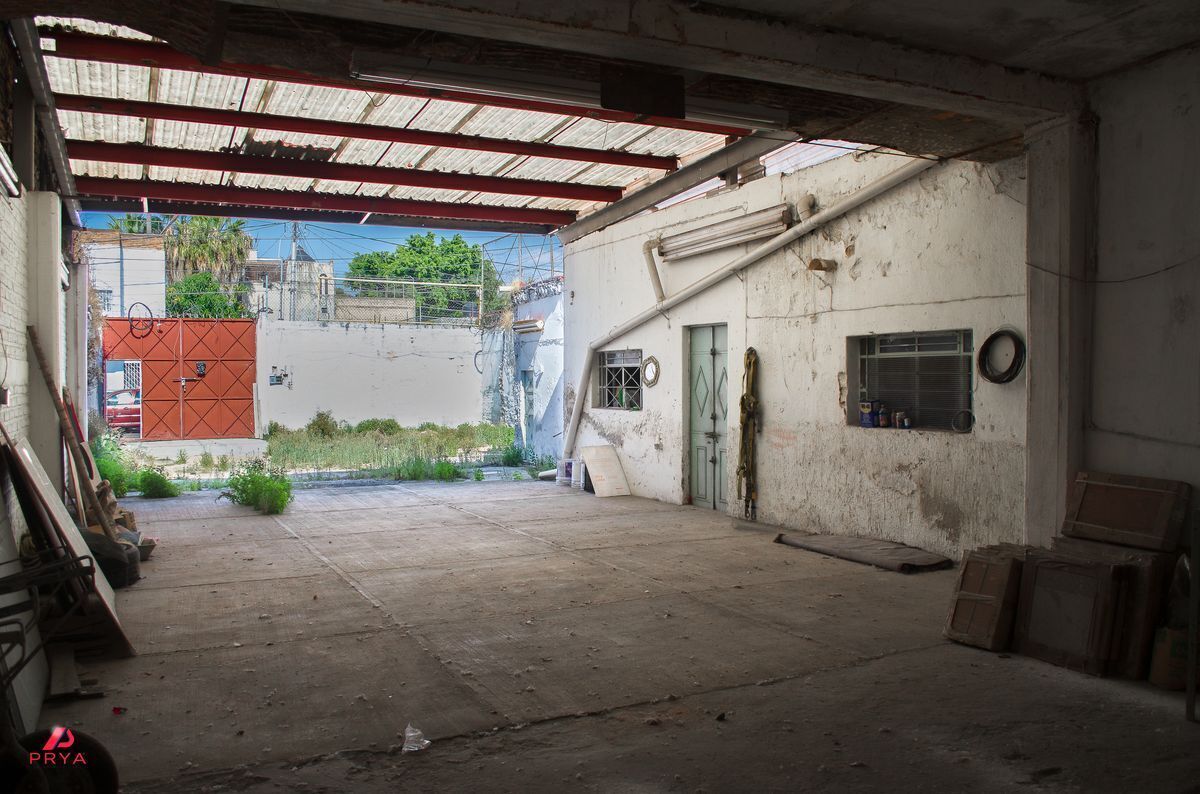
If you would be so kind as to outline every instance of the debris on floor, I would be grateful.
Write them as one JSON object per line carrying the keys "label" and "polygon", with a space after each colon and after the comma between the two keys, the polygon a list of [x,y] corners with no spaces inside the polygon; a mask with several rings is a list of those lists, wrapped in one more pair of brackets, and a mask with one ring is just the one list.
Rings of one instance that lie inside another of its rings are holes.
{"label": "debris on floor", "polygon": [[1014,544],[996,544],[965,553],[944,634],[950,639],[994,651],[1009,650],[1088,674],[1149,681],[1169,690],[1185,688],[1187,594],[1191,581],[1186,557],[1179,554],[1179,540],[1190,492],[1187,483],[1081,471],[1072,487],[1062,531],[1049,550]]}
{"label": "debris on floor", "polygon": [[419,752],[425,750],[432,742],[425,737],[424,733],[410,723],[405,728],[402,752],[406,753]]}
{"label": "debris on floor", "polygon": [[834,535],[811,535],[778,533],[774,542],[834,557],[907,574],[953,567],[953,561],[941,555],[886,540]]}

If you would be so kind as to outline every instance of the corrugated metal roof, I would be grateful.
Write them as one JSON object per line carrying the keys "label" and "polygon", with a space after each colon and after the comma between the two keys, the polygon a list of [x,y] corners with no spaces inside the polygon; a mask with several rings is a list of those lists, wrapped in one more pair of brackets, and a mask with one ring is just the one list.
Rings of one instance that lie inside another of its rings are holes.
{"label": "corrugated metal roof", "polygon": [[[645,154],[683,156],[721,144],[722,135],[545,113],[247,78],[73,60],[46,55],[50,83],[56,92],[349,122]],[[636,166],[601,164],[507,153],[386,142],[262,129],[135,118],[62,110],[58,117],[67,137],[118,143],[141,143],[179,149],[218,151],[271,143],[333,151],[332,162],[622,187],[657,177],[661,171]],[[591,201],[434,189],[353,182],[104,163],[75,160],[72,167],[81,175],[203,184],[222,184],[251,188],[399,198],[563,210],[584,210],[596,206]],[[136,39],[151,38],[130,29],[85,20],[40,19],[38,23],[67,26],[81,32]],[[778,167],[790,167],[802,158],[794,153]]]}

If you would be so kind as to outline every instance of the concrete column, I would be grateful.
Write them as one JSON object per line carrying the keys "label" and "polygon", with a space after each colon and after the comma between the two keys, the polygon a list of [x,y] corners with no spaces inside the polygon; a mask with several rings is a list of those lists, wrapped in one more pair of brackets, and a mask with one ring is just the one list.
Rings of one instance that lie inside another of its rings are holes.
{"label": "concrete column", "polygon": [[13,139],[12,144],[13,156],[12,161],[20,182],[26,191],[36,190],[36,113],[35,100],[23,73],[18,81],[13,86]]}
{"label": "concrete column", "polygon": [[64,384],[70,390],[85,437],[87,432],[87,371],[89,362],[87,346],[88,330],[88,292],[89,276],[87,262],[81,261],[71,266],[71,285],[66,297],[65,361],[66,369]]}
{"label": "concrete column", "polygon": [[1043,546],[1059,533],[1065,513],[1068,488],[1082,465],[1091,301],[1087,280],[1095,269],[1095,128],[1091,116],[1060,119],[1026,130],[1028,189],[1027,216],[1027,263],[1028,355],[1025,503],[1025,539],[1028,544]]}
{"label": "concrete column", "polygon": [[[64,383],[64,332],[65,304],[62,286],[62,248],[61,241],[62,213],[60,197],[54,192],[29,192],[27,196],[27,285],[28,323],[37,330],[43,352],[47,356],[58,384]],[[56,487],[63,488],[63,465],[62,438],[57,414],[33,352],[29,348],[29,442]]]}

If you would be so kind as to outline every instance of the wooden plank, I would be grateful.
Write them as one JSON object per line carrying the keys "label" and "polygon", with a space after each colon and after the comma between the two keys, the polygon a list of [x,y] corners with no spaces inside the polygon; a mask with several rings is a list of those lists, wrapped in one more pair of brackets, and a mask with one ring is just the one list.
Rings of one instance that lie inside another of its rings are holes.
{"label": "wooden plank", "polygon": [[632,494],[615,449],[612,445],[582,447],[580,452],[597,497],[626,496]]}
{"label": "wooden plank", "polygon": [[[68,449],[77,469],[82,471],[87,469],[87,462],[69,417],[45,355],[42,349],[36,329],[32,326],[27,326],[28,337],[48,389],[54,402],[59,417],[62,435],[66,440]],[[115,540],[119,537],[109,515],[103,510],[91,481],[81,479],[82,491],[90,512],[94,513],[98,522],[111,539]],[[54,493],[55,489],[51,488],[49,493]]]}
{"label": "wooden plank", "polygon": [[1175,554],[1149,551],[1069,537],[1061,537],[1054,540],[1054,550],[1076,557],[1114,563],[1124,563],[1130,566],[1127,601],[1118,618],[1122,625],[1120,647],[1115,649],[1115,673],[1123,677],[1139,680],[1145,679],[1149,670],[1151,650],[1165,599],[1171,571],[1175,561]]}
{"label": "wooden plank", "polygon": [[1023,558],[1007,552],[979,549],[965,553],[960,569],[959,579],[944,632],[946,637],[958,642],[994,651],[1006,650],[1010,645],[1020,593]]}
{"label": "wooden plank", "polygon": [[[0,432],[13,453],[12,457],[17,465],[17,474],[23,478],[47,515],[50,525],[46,528],[48,532],[56,532],[65,542],[71,554],[81,557],[92,557],[90,549],[56,492],[52,482],[26,440],[21,437],[12,437],[0,423]],[[100,568],[96,565],[94,577],[94,590],[102,607],[109,634],[119,648],[128,655],[134,655],[134,649],[121,625],[117,614],[115,594]]]}
{"label": "wooden plank", "polygon": [[75,694],[81,689],[81,685],[76,668],[74,648],[70,645],[57,644],[47,647],[47,654],[49,658],[50,678],[47,699],[59,698]]}
{"label": "wooden plank", "polygon": [[1063,531],[1065,536],[1157,551],[1174,552],[1178,547],[1179,535],[1185,519],[1191,487],[1186,482],[1082,471],[1077,474],[1069,496]]}
{"label": "wooden plank", "polygon": [[1103,675],[1109,672],[1113,659],[1118,614],[1127,566],[1075,558],[1047,551],[1032,551],[1024,563],[1014,645],[1019,653],[1093,675]]}

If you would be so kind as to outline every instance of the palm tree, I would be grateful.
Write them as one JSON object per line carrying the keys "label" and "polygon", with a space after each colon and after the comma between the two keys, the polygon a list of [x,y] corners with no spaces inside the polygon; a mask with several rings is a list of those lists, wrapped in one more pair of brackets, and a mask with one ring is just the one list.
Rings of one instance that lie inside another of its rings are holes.
{"label": "palm tree", "polygon": [[146,227],[147,217],[142,214],[128,213],[121,217],[113,217],[109,219],[108,229],[129,234],[162,234],[166,227],[166,219],[160,215],[153,215],[149,217],[150,225],[149,231]]}
{"label": "palm tree", "polygon": [[167,234],[165,245],[166,258],[171,269],[171,281],[176,282],[196,273],[210,273],[223,283],[230,283],[236,280],[253,244],[252,239],[244,228],[244,220],[197,216],[178,218]]}

